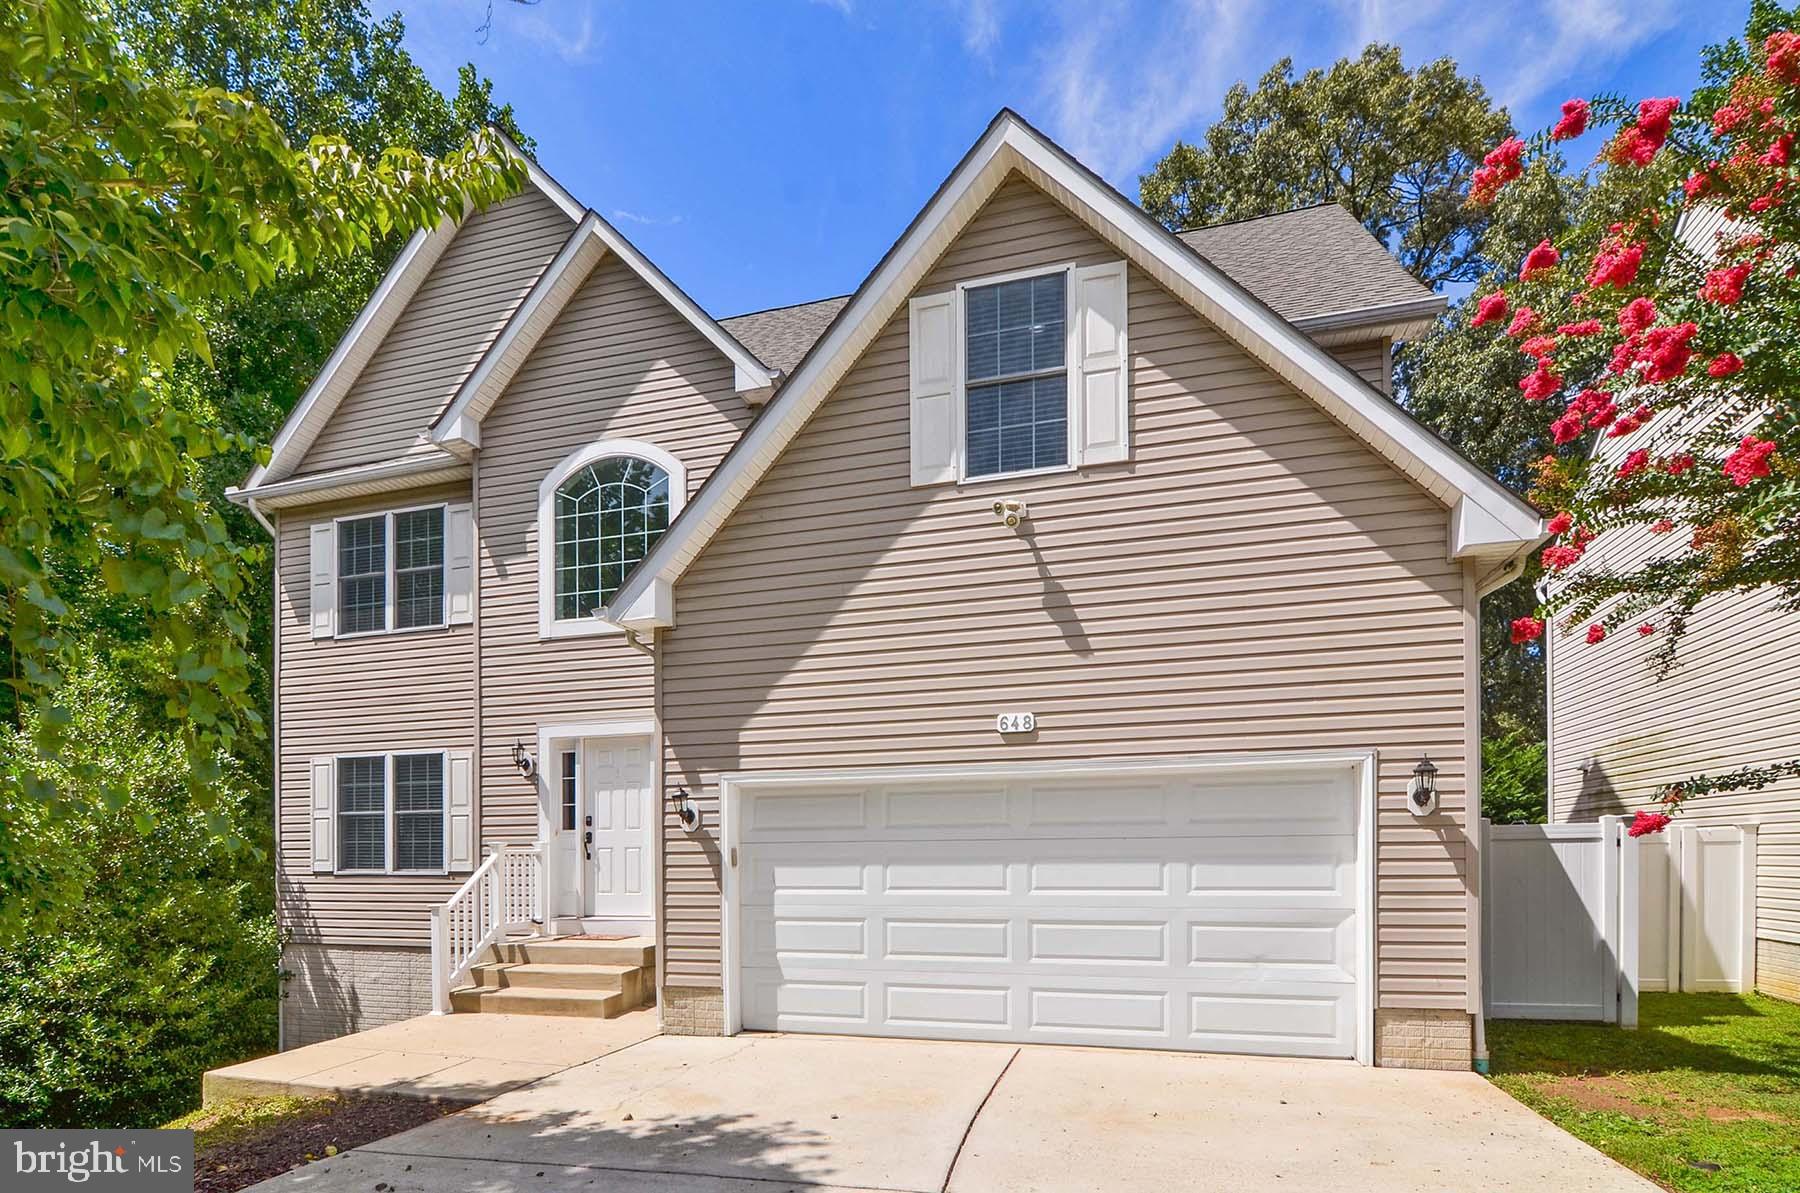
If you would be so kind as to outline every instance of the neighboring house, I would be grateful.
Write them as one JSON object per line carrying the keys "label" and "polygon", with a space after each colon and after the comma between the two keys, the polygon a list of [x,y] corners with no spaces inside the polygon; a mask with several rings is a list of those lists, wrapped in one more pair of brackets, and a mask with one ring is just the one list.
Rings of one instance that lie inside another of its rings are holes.
{"label": "neighboring house", "polygon": [[[1650,660],[1662,643],[1661,636],[1619,632],[1592,646],[1583,639],[1589,620],[1560,616],[1547,632],[1550,819],[1554,822],[1584,821],[1650,806],[1663,785],[1700,774],[1714,774],[1800,758],[1800,614],[1782,608],[1778,593],[1768,590],[1711,597],[1694,614],[1671,673],[1658,680]],[[1800,780],[1788,779],[1758,790],[1700,796],[1685,804],[1677,823],[1703,826],[1754,823],[1758,826],[1756,892],[1756,986],[1764,992],[1800,1000]],[[1660,537],[1637,525],[1598,535],[1571,576],[1585,569],[1631,570],[1657,553],[1686,549],[1687,530]],[[1660,454],[1680,441],[1684,432],[1665,420],[1621,439],[1602,438],[1595,450],[1609,462],[1642,445]],[[1695,251],[1711,253],[1714,235],[1725,226],[1716,209],[1684,222],[1680,234]]]}
{"label": "neighboring house", "polygon": [[[1467,831],[1478,775],[1478,599],[1513,576],[1541,535],[1536,514],[1386,400],[1391,342],[1417,332],[1444,306],[1335,205],[1172,236],[1013,114],[1003,111],[854,295],[718,321],[703,312],[613,229],[535,167],[524,194],[411,242],[237,499],[270,521],[277,545],[277,782],[288,1046],[428,1008],[428,919],[492,846],[541,842],[550,932],[651,935],[664,1029],[708,1034],[747,1028],[1225,1050],[1466,1068],[1479,1027],[1478,870]],[[1414,816],[1407,785],[1428,757],[1442,803]]]}

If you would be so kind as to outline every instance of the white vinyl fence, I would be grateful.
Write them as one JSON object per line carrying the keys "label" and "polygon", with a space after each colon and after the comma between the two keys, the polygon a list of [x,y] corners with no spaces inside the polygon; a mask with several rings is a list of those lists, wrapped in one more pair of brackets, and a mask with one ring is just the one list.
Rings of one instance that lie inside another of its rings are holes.
{"label": "white vinyl fence", "polygon": [[1635,1026],[1638,990],[1745,991],[1754,986],[1754,923],[1755,827],[1680,827],[1634,840],[1619,816],[1588,824],[1512,826],[1483,824],[1484,965],[1486,1012],[1493,1017],[1600,1021]]}

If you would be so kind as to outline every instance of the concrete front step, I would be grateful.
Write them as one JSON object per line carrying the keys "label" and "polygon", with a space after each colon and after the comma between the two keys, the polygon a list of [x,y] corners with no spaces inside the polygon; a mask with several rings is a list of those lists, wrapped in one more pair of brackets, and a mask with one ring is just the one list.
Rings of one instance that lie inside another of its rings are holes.
{"label": "concrete front step", "polygon": [[451,992],[452,1010],[458,1013],[481,1012],[598,1018],[613,1018],[635,1008],[633,1004],[627,1003],[625,992],[575,989],[494,988],[477,986],[459,989]]}
{"label": "concrete front step", "polygon": [[499,962],[514,964],[585,964],[615,966],[632,966],[653,969],[655,964],[655,944],[649,938],[631,938],[614,941],[589,940],[564,938],[528,939],[502,941],[494,948]]}
{"label": "concrete front step", "polygon": [[637,966],[619,965],[533,963],[502,963],[477,964],[470,973],[475,985],[484,988],[518,988],[556,990],[574,989],[624,993],[633,1006],[640,1002],[649,971]]}

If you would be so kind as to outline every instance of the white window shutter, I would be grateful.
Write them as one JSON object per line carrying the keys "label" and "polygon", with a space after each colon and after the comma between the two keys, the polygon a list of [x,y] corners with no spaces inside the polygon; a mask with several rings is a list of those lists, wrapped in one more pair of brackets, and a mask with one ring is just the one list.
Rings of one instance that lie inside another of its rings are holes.
{"label": "white window shutter", "polygon": [[335,868],[335,763],[332,757],[313,757],[310,762],[310,777],[312,868],[313,872],[332,872]]}
{"label": "white window shutter", "polygon": [[335,523],[329,519],[312,525],[310,529],[310,604],[311,636],[315,639],[333,637],[335,624],[336,556]]}
{"label": "white window shutter", "polygon": [[1090,464],[1124,460],[1129,457],[1129,358],[1127,342],[1127,273],[1125,261],[1075,269],[1073,305],[1077,323],[1076,368],[1071,370],[1071,383],[1075,390],[1077,463]]}
{"label": "white window shutter", "polygon": [[445,550],[446,568],[445,585],[448,605],[447,614],[449,624],[466,624],[472,622],[474,598],[474,536],[471,503],[464,502],[448,504],[445,515]]}
{"label": "white window shutter", "polygon": [[957,409],[958,292],[912,298],[909,308],[911,482],[914,486],[954,482],[957,478],[960,450],[960,413]]}
{"label": "white window shutter", "polygon": [[475,849],[472,792],[473,755],[471,750],[450,750],[446,754],[448,803],[447,832],[447,866],[452,871],[468,871],[474,869]]}

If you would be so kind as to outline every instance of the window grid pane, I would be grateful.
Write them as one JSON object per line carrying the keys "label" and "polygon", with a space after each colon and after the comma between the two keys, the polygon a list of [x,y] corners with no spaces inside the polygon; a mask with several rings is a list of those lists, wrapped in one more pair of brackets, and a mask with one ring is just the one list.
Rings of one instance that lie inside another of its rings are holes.
{"label": "window grid pane", "polygon": [[386,629],[386,516],[379,516],[340,522],[337,526],[339,593],[339,633],[363,633]]}
{"label": "window grid pane", "polygon": [[970,477],[1061,466],[1067,463],[1067,400],[1065,376],[1059,374],[970,388],[967,397],[967,472]]}
{"label": "window grid pane", "polygon": [[444,607],[444,511],[440,508],[404,512],[394,516],[396,628],[437,626],[445,624]]}
{"label": "window grid pane", "polygon": [[439,753],[414,755],[397,755],[394,760],[394,785],[396,870],[438,870],[444,868],[443,758]]}
{"label": "window grid pane", "polygon": [[965,360],[968,384],[965,401],[966,474],[975,477],[1063,466],[1067,464],[1066,275],[1060,272],[970,289],[966,294]]}
{"label": "window grid pane", "polygon": [[381,870],[386,868],[385,797],[386,759],[380,756],[343,758],[338,760],[338,868],[345,870]]}
{"label": "window grid pane", "polygon": [[670,514],[667,473],[650,462],[626,456],[605,459],[580,470],[558,489],[555,500],[555,607],[558,620],[586,618],[608,601],[667,528]]}
{"label": "window grid pane", "polygon": [[562,829],[573,830],[576,826],[577,798],[576,751],[571,750],[561,753],[561,791]]}

